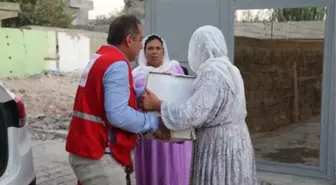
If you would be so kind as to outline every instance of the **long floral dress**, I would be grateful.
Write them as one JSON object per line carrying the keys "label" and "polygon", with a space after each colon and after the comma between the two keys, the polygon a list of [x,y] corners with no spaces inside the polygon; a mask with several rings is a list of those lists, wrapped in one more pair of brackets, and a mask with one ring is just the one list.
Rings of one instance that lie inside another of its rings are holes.
{"label": "long floral dress", "polygon": [[223,73],[216,66],[214,62],[203,69],[202,69],[194,83],[195,93],[186,103],[169,103],[163,102],[161,109],[162,118],[167,128],[171,130],[180,130],[192,128],[196,128],[197,135],[197,139],[194,143],[190,185],[253,185],[257,184],[256,177],[256,171],[254,153],[248,129],[245,122],[246,112],[244,89],[242,80],[240,78],[241,84],[236,84],[227,77],[229,72]]}

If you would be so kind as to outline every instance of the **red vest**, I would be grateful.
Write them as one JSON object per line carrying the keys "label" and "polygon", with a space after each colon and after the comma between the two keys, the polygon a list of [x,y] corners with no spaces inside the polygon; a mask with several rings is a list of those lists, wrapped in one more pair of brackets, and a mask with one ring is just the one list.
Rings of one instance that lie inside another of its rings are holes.
{"label": "red vest", "polygon": [[[131,152],[134,148],[136,144],[136,135],[113,127],[108,123],[105,113],[104,106],[103,76],[109,66],[118,61],[126,61],[128,65],[129,81],[128,85],[130,89],[129,106],[136,109],[137,105],[136,97],[136,93],[133,87],[133,79],[131,67],[127,59],[117,48],[110,46],[102,46],[93,57],[88,64],[81,78],[77,91],[73,110],[73,114],[66,143],[66,150],[70,153],[84,158],[95,159],[99,159],[104,155],[106,146],[110,148],[113,157],[121,164],[126,166],[131,164]],[[115,140],[113,143],[109,141],[108,132],[113,133]]]}

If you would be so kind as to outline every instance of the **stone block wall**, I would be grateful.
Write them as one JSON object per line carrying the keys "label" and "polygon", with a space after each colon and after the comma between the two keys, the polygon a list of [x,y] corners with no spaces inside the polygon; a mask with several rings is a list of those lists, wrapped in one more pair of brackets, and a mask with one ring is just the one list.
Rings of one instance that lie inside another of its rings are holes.
{"label": "stone block wall", "polygon": [[263,40],[239,37],[235,37],[235,63],[240,70],[244,79],[248,112],[247,123],[252,132],[258,132],[271,131],[295,122],[304,121],[312,117],[320,114],[321,100],[321,89],[323,54],[323,41],[319,40]]}

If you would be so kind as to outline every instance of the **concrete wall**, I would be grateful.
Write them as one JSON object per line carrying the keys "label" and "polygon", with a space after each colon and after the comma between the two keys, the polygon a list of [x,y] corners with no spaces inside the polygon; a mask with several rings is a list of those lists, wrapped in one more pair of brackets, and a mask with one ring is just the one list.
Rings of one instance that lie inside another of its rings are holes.
{"label": "concrete wall", "polygon": [[325,21],[298,21],[296,22],[273,22],[255,23],[247,22],[245,23],[241,22],[235,23],[235,36],[239,36],[256,38],[267,39],[323,39],[324,37],[325,25]]}
{"label": "concrete wall", "polygon": [[105,44],[107,35],[104,33],[89,32],[81,30],[73,30],[52,28],[40,27],[26,27],[27,29],[16,29],[0,28],[0,59],[1,63],[0,72],[0,77],[15,76],[24,76],[39,73],[45,70],[57,70],[67,72],[85,68],[85,67],[91,56],[101,45]]}
{"label": "concrete wall", "polygon": [[90,39],[87,37],[81,34],[77,34],[75,35],[63,32],[59,32],[57,33],[59,52],[59,58],[58,62],[60,72],[61,71],[68,72],[81,69],[84,69],[88,62],[89,62],[90,56]]}
{"label": "concrete wall", "polygon": [[0,72],[0,76],[16,76],[29,75],[33,74],[38,73],[45,69],[46,65],[45,60],[56,57],[56,37],[55,32],[45,31],[37,31],[13,29],[0,28],[0,59],[1,63]]}
{"label": "concrete wall", "polygon": [[305,121],[320,114],[321,102],[321,90],[323,59],[323,40],[312,41],[274,40],[264,40],[236,37],[235,42],[235,63],[240,70],[244,79],[247,107],[247,123],[251,132],[259,132],[270,131],[297,122]]}
{"label": "concrete wall", "polygon": [[106,44],[107,33],[94,32],[90,31],[83,30],[77,29],[70,29],[56,28],[50,27],[32,26],[25,26],[24,28],[35,30],[51,31],[62,32],[63,32],[73,36],[72,37],[81,35],[86,37],[89,38],[90,42],[90,55],[94,54],[97,50],[102,44]]}

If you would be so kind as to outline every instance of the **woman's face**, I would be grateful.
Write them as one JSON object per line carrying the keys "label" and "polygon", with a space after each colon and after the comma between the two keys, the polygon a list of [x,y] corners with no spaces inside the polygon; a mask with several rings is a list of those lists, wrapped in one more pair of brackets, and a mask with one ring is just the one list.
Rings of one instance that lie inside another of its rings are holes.
{"label": "woman's face", "polygon": [[147,65],[149,66],[156,67],[154,68],[160,67],[163,63],[164,50],[162,44],[160,40],[156,39],[155,39],[148,42],[146,47],[145,50],[145,55],[148,62]]}

